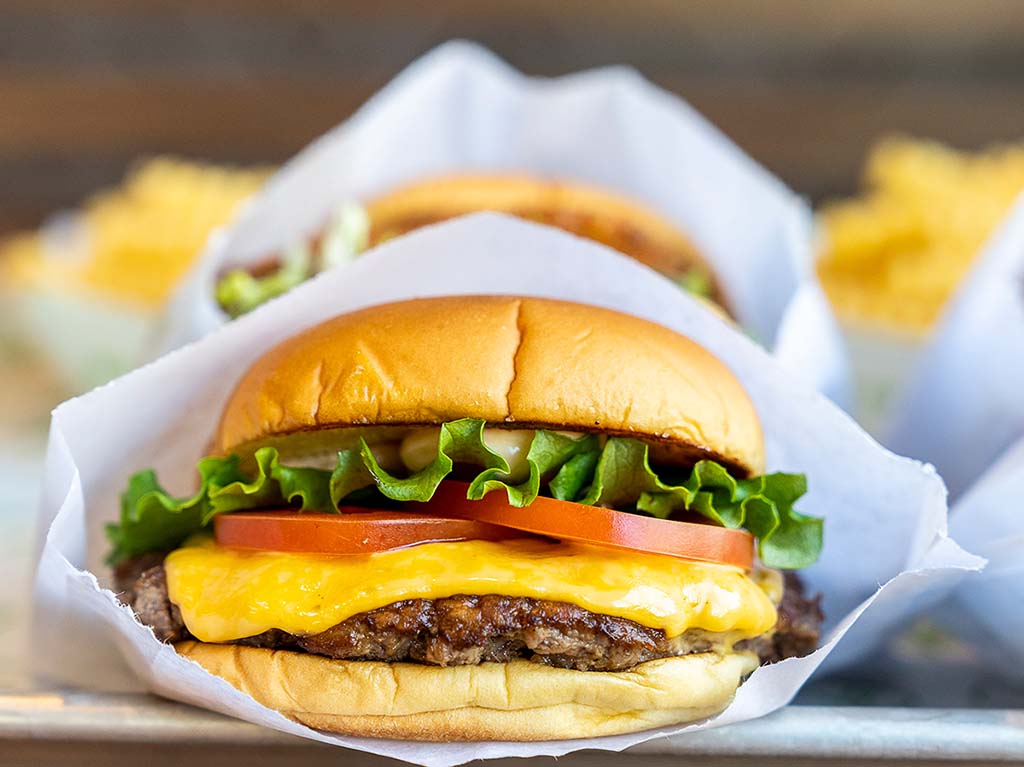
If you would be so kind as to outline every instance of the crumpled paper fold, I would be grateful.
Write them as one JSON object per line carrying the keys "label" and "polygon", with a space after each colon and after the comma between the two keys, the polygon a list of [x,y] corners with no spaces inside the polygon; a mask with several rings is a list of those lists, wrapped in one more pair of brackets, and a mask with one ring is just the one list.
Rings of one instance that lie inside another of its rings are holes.
{"label": "crumpled paper fold", "polygon": [[905,391],[898,399],[882,441],[893,450],[934,464],[944,479],[954,500],[971,486],[1013,444],[1024,435],[1024,199],[1022,195],[983,250],[971,272],[950,303],[926,347]]}
{"label": "crumpled paper fold", "polygon": [[1024,497],[1024,436],[975,483],[951,509],[950,526],[956,537],[989,562],[983,572],[965,579],[957,588],[950,599],[932,612],[931,619],[970,643],[976,659],[985,670],[1017,684],[1024,684],[1024,517],[1020,512],[1018,499]]}

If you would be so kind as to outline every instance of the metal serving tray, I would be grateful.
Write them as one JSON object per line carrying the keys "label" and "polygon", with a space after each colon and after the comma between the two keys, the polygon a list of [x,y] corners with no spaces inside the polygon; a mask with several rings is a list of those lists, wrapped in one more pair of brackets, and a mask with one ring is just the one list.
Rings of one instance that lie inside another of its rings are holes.
{"label": "metal serving tray", "polygon": [[[559,759],[573,765],[636,764],[741,765],[991,764],[1024,762],[1024,710],[868,707],[793,705],[762,719],[739,725],[649,742],[619,754],[587,750]],[[87,693],[26,692],[0,694],[0,765],[142,764],[146,767],[249,764],[274,766],[301,763],[305,767],[333,764],[384,765],[393,761],[353,751],[343,751],[202,710],[144,695],[103,695]]]}
{"label": "metal serving tray", "polygon": [[[796,703],[764,718],[732,726],[648,742],[620,754],[595,751],[579,752],[559,759],[561,765],[700,765],[706,767],[730,765],[951,765],[1024,764],[1024,691],[984,673],[964,647],[948,642],[908,641],[902,637],[871,665],[872,671],[814,681],[802,691]],[[0,767],[29,764],[76,765],[143,765],[147,767],[187,764],[191,767],[273,766],[300,763],[305,767],[343,763],[351,766],[397,764],[391,760],[326,746],[195,708],[146,695],[119,695],[27,689],[0,693]],[[521,760],[499,760],[507,767],[523,764]]]}

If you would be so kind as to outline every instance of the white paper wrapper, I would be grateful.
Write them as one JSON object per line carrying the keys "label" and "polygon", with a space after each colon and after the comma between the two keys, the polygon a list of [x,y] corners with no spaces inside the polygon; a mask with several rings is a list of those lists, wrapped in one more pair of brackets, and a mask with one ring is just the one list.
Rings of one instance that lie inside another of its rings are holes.
{"label": "white paper wrapper", "polygon": [[972,272],[953,299],[896,409],[884,442],[895,451],[935,464],[955,500],[997,460],[1000,454],[1024,434],[1024,198],[1019,199],[1004,223],[989,241]]}
{"label": "white paper wrapper", "polygon": [[848,356],[853,397],[853,408],[847,409],[864,429],[881,440],[890,424],[890,420],[895,404],[906,388],[925,345],[925,339],[852,322],[840,322]]}
{"label": "white paper wrapper", "polygon": [[228,321],[213,299],[215,278],[226,266],[256,262],[318,232],[341,201],[367,199],[419,178],[460,171],[524,172],[591,183],[619,191],[660,211],[692,237],[714,268],[743,327],[780,357],[798,375],[842,404],[847,404],[847,374],[843,349],[832,315],[815,277],[811,247],[812,215],[807,205],[683,102],[624,68],[597,70],[556,79],[527,78],[478,46],[460,42],[443,45],[410,66],[350,119],[312,144],[279,172],[245,209],[223,240],[214,242],[169,310],[164,350],[195,339]]}
{"label": "white paper wrapper", "polygon": [[1024,682],[1024,517],[1020,512],[1020,499],[1024,497],[1024,437],[1001,457],[964,495],[953,507],[950,526],[956,537],[973,551],[989,560],[983,572],[964,579],[950,599],[934,611],[931,619],[970,643],[979,663],[992,673],[1017,682]]}
{"label": "white paper wrapper", "polygon": [[[254,358],[279,340],[337,313],[368,305],[415,296],[492,293],[529,294],[589,302],[646,317],[701,341],[733,369],[750,393],[764,422],[769,469],[807,472],[811,489],[799,508],[827,519],[822,560],[805,572],[812,588],[823,590],[831,634],[826,645],[810,657],[760,669],[743,685],[730,709],[696,729],[758,716],[785,704],[828,654],[845,662],[857,657],[912,609],[943,594],[980,561],[947,538],[943,484],[931,469],[883,450],[830,401],[800,384],[760,347],[662,277],[618,253],[560,231],[493,214],[480,214],[418,231],[368,253],[346,272],[331,271],[198,341],[89,394],[61,405],[54,413],[43,496],[42,517],[45,545],[37,578],[35,644],[38,671],[63,681],[103,687],[137,684],[124,666],[131,667],[142,684],[165,695],[308,737],[429,765],[450,765],[474,758],[564,753],[581,748],[618,749],[680,728],[602,739],[528,744],[492,743],[430,745],[327,736],[301,727],[262,707],[164,646],[98,583],[104,581],[102,524],[117,518],[118,493],[134,470],[153,465],[169,488],[184,492],[235,381]],[[855,640],[834,646],[855,621]]]}

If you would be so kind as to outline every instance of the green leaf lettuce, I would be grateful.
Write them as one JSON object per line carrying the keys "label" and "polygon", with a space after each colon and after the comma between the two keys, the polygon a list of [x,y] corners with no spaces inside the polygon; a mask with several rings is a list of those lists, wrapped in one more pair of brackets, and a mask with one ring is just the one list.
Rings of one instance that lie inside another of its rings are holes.
{"label": "green leaf lettuce", "polygon": [[807,491],[804,475],[774,474],[736,480],[723,465],[705,459],[677,477],[660,476],[650,464],[648,446],[638,440],[594,435],[574,436],[538,429],[526,454],[527,477],[513,477],[506,459],[484,443],[484,421],[463,418],[440,426],[435,459],[418,471],[398,477],[382,467],[364,440],[356,449],[339,451],[334,470],[282,466],[276,449],[267,447],[255,451],[255,471],[242,472],[239,457],[206,457],[199,462],[200,489],[192,496],[173,498],[159,484],[150,469],[133,475],[122,497],[120,522],[106,528],[112,546],[111,563],[148,551],[173,548],[209,523],[217,513],[271,507],[336,512],[345,504],[380,507],[397,502],[426,502],[457,467],[472,467],[476,474],[468,483],[467,497],[475,501],[494,491],[505,492],[511,507],[526,507],[542,494],[587,505],[599,505],[666,519],[697,513],[724,527],[746,529],[757,537],[761,559],[767,566],[794,569],[814,563],[822,545],[822,520],[797,513],[793,504]]}
{"label": "green leaf lettuce", "polygon": [[215,296],[219,305],[231,318],[236,318],[295,287],[323,270],[350,262],[368,247],[370,221],[365,209],[355,203],[345,203],[337,209],[323,232],[316,252],[306,244],[295,245],[286,252],[284,258],[267,273],[258,276],[243,268],[232,269],[219,280],[215,288]]}

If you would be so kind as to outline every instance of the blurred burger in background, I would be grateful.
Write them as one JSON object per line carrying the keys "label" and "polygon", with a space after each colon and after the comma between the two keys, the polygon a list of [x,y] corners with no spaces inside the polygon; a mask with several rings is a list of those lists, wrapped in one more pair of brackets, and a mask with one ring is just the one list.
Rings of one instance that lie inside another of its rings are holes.
{"label": "blurred burger in background", "polygon": [[404,186],[362,204],[344,204],[315,240],[298,244],[251,266],[226,269],[217,282],[216,295],[219,305],[230,317],[238,317],[322,271],[353,259],[366,249],[416,229],[473,212],[494,211],[553,226],[603,244],[632,257],[678,283],[682,287],[728,311],[728,304],[715,274],[690,239],[662,215],[636,201],[609,190],[573,182],[520,175],[461,174],[432,178]]}

